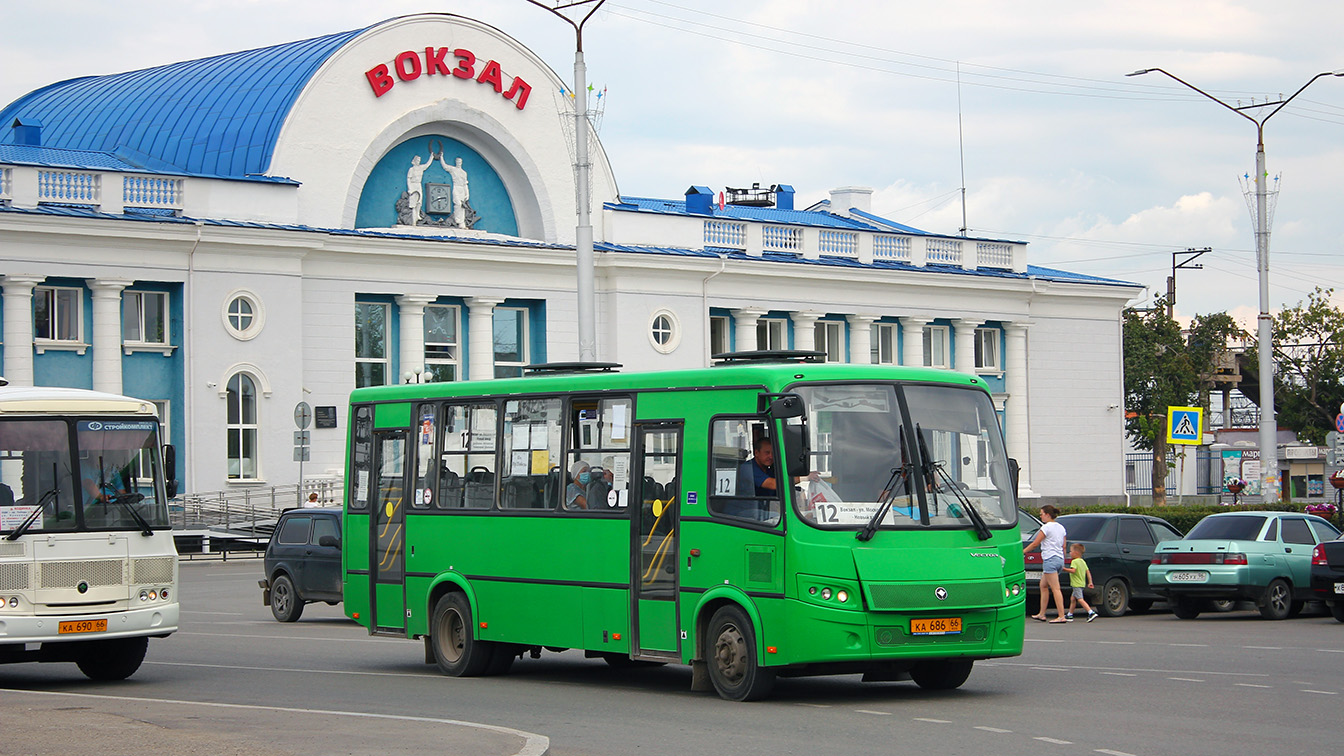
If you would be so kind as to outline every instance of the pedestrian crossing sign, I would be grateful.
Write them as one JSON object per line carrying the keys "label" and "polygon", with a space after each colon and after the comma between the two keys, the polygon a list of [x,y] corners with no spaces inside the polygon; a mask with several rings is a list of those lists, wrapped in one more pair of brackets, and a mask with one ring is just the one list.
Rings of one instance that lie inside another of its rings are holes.
{"label": "pedestrian crossing sign", "polygon": [[1190,407],[1170,406],[1167,412],[1167,435],[1166,440],[1170,444],[1198,445],[1202,443],[1203,427],[1203,409],[1198,407]]}

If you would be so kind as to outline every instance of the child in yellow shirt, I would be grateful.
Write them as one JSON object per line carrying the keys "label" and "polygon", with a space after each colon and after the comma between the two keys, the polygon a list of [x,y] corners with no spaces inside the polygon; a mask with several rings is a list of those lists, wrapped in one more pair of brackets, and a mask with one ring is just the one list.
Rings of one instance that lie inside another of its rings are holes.
{"label": "child in yellow shirt", "polygon": [[1069,574],[1069,582],[1071,589],[1070,605],[1066,615],[1067,620],[1072,621],[1075,606],[1079,605],[1088,612],[1087,622],[1092,622],[1098,615],[1086,601],[1084,597],[1084,586],[1089,589],[1093,588],[1092,576],[1085,561],[1082,556],[1086,548],[1081,544],[1075,543],[1070,545],[1070,564],[1066,567],[1062,567],[1062,571]]}

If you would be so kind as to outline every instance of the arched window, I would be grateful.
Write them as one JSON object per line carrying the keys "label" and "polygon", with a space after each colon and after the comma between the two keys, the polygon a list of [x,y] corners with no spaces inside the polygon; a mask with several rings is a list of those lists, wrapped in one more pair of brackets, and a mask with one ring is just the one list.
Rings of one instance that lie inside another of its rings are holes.
{"label": "arched window", "polygon": [[258,443],[259,429],[257,415],[257,393],[255,381],[251,375],[239,372],[233,375],[228,381],[226,394],[227,412],[228,480],[259,480],[258,461]]}

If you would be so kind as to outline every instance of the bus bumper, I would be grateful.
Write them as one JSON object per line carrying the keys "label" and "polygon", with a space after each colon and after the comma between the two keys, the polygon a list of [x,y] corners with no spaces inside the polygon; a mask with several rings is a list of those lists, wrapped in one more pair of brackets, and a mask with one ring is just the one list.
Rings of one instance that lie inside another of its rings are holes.
{"label": "bus bumper", "polygon": [[[43,643],[83,641],[142,636],[167,636],[178,629],[179,606],[176,602],[141,609],[77,615],[51,616],[6,616],[0,612],[0,645],[12,643]],[[60,623],[73,620],[82,622],[106,620],[106,631],[60,633]]]}

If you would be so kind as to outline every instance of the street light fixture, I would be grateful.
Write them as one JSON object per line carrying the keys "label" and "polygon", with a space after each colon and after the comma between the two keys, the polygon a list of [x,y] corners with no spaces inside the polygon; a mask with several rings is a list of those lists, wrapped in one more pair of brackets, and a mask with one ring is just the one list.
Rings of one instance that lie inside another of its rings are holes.
{"label": "street light fixture", "polygon": [[[1132,77],[1152,73],[1160,73],[1256,124],[1257,135],[1255,187],[1256,193],[1256,227],[1255,234],[1259,288],[1259,312],[1257,326],[1257,338],[1259,346],[1260,417],[1259,442],[1261,453],[1261,491],[1266,504],[1279,501],[1279,486],[1276,419],[1273,394],[1273,360],[1272,319],[1269,313],[1269,232],[1267,218],[1266,166],[1263,133],[1265,123],[1316,80],[1328,76],[1344,77],[1344,69],[1324,72],[1315,75],[1290,96],[1281,100],[1235,107],[1160,68],[1147,68],[1125,74]],[[1252,108],[1261,108],[1276,105],[1273,110],[1258,120],[1242,111]]]}
{"label": "street light fixture", "polygon": [[[582,34],[584,25],[603,4],[606,0],[551,0],[550,5],[540,0],[528,1],[556,15],[574,28],[576,35],[573,94],[575,99],[575,175],[577,214],[576,235],[577,299],[577,315],[579,338],[579,361],[584,362],[596,362],[595,285],[595,271],[592,227],[590,217],[590,165],[588,153],[588,129],[586,67],[584,60]],[[575,21],[560,11],[592,5],[579,21]]]}

